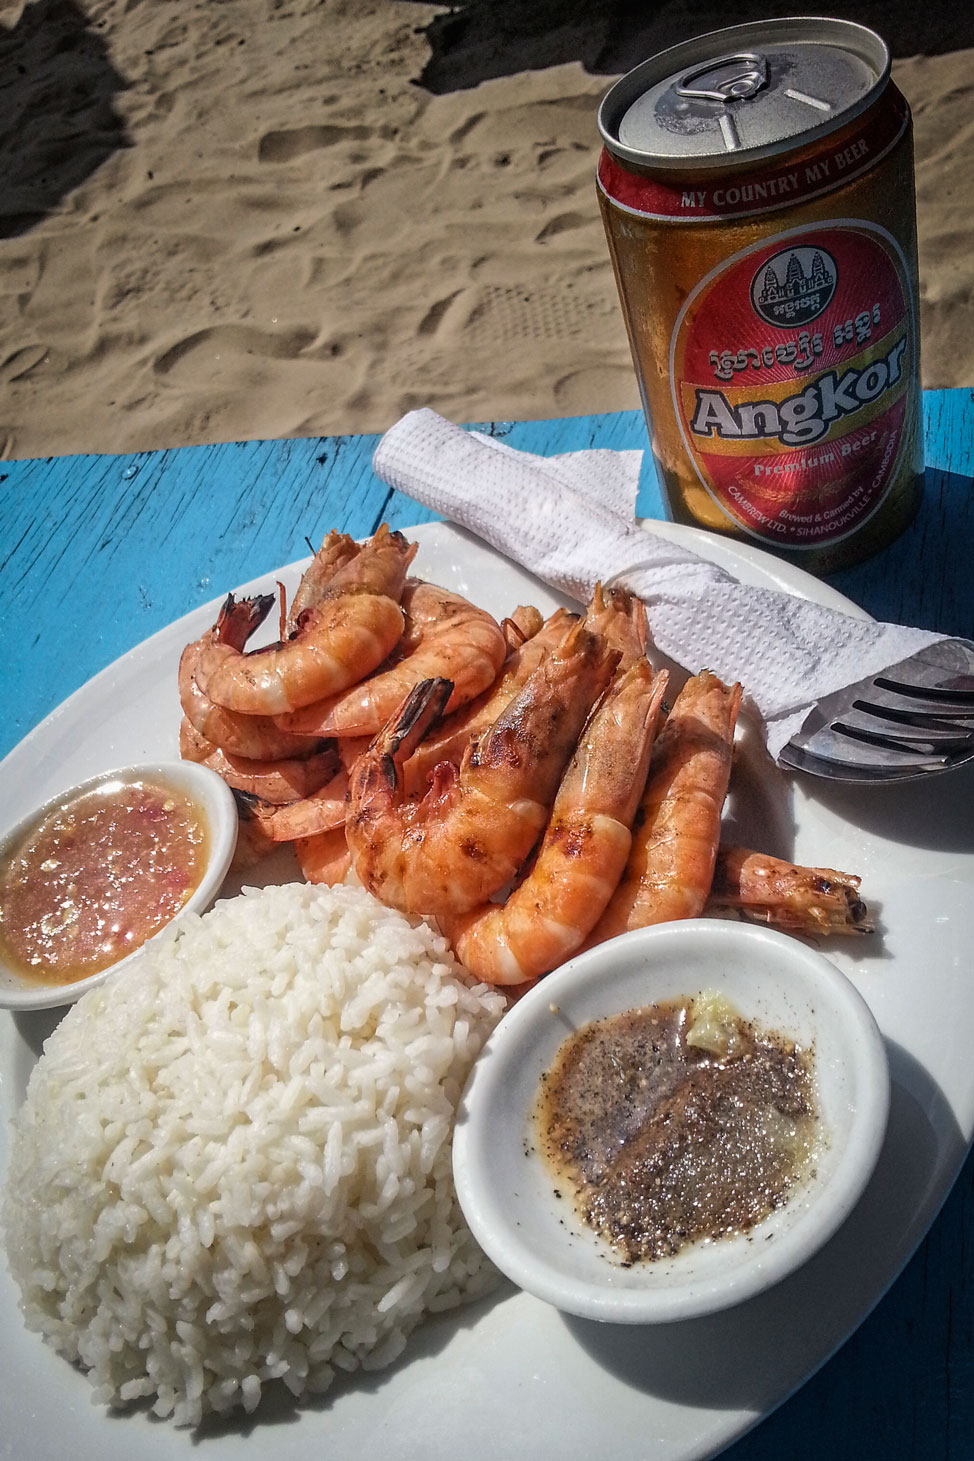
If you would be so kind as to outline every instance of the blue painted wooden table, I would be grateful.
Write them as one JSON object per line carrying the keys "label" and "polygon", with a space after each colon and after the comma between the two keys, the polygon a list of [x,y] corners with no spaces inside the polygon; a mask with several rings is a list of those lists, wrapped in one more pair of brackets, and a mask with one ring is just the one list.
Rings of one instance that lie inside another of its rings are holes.
{"label": "blue painted wooden table", "polygon": [[[370,471],[374,436],[207,446],[133,455],[62,458],[0,463],[0,755],[4,755],[39,721],[100,668],[185,612],[240,583],[301,557],[330,527],[367,535],[382,521],[404,528],[432,515],[386,487]],[[737,1461],[811,1461],[823,1457],[970,1461],[974,1451],[974,1159],[969,1159],[935,1226],[903,1274],[853,1338],[801,1391],[727,1454]],[[911,529],[883,555],[828,580],[874,615],[974,638],[974,391],[926,393],[927,484],[923,508]],[[494,422],[488,428],[512,445],[545,454],[587,447],[645,448],[645,431],[640,413],[528,423]],[[663,508],[649,470],[641,486],[640,515],[661,517]]]}

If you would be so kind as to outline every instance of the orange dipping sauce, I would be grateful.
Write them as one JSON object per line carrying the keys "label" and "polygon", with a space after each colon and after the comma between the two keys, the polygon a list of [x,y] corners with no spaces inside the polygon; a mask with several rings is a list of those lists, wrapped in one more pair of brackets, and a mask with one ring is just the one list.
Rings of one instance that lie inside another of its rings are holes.
{"label": "orange dipping sauce", "polygon": [[208,857],[209,831],[203,812],[189,796],[158,781],[108,779],[42,816],[7,853],[0,869],[0,952],[12,970],[37,983],[71,983],[105,969],[137,949],[176,915],[202,881]]}

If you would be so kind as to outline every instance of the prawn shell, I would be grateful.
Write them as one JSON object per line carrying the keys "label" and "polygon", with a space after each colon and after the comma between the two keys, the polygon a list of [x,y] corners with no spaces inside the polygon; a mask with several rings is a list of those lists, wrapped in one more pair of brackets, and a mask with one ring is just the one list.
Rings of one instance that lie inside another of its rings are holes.
{"label": "prawn shell", "polygon": [[323,602],[307,612],[294,639],[243,655],[222,644],[209,645],[201,655],[195,678],[201,690],[220,706],[244,714],[275,716],[304,707],[357,683],[380,665],[397,643],[404,629],[404,617],[398,602],[384,595],[361,594]]}
{"label": "prawn shell", "polygon": [[287,842],[340,829],[344,832],[346,805],[347,777],[343,769],[312,793],[284,804],[277,805],[246,793],[236,792],[239,812],[242,820],[255,820],[272,843]]}
{"label": "prawn shell", "polygon": [[[231,593],[224,603],[215,625],[183,650],[178,668],[178,689],[183,714],[200,738],[229,753],[255,760],[268,760],[307,755],[318,749],[316,742],[284,732],[267,716],[241,715],[216,704],[198,685],[196,674],[203,651],[214,642],[224,643],[232,653],[242,651],[247,640],[264,619],[274,598],[269,595],[236,601]],[[194,760],[206,759],[197,752],[183,757]]]}
{"label": "prawn shell", "polygon": [[312,795],[334,778],[340,765],[340,758],[333,742],[304,757],[275,760],[257,760],[239,757],[208,744],[194,732],[187,721],[180,728],[180,758],[206,765],[220,776],[234,790],[255,796],[268,803],[281,806]]}
{"label": "prawn shell", "polygon": [[244,654],[218,630],[216,638],[205,639],[194,672],[199,689],[218,705],[239,713],[273,716],[301,708],[345,689],[371,674],[394,649],[403,632],[405,620],[400,604],[409,565],[418,547],[382,523],[370,540],[346,563],[314,589],[311,605],[297,617],[293,632],[282,642]]}
{"label": "prawn shell", "polygon": [[275,719],[282,730],[290,734],[350,738],[375,735],[383,728],[406,694],[425,679],[450,678],[454,687],[445,711],[449,714],[466,704],[493,684],[509,649],[504,633],[493,617],[453,592],[422,581],[410,581],[403,596],[404,630],[392,664],[341,693]]}
{"label": "prawn shell", "polygon": [[700,916],[710,893],[719,839],[721,813],[730,778],[734,733],[741,697],[741,685],[727,686],[706,670],[686,681],[654,746],[645,793],[634,823],[632,852],[616,892],[591,935],[590,943],[597,943],[628,930],[667,921]]}
{"label": "prawn shell", "polygon": [[352,858],[347,843],[344,827],[295,840],[294,846],[299,866],[307,883],[333,885],[342,882],[350,870]]}
{"label": "prawn shell", "polygon": [[737,846],[721,845],[718,851],[708,910],[723,916],[735,916],[786,931],[808,935],[865,935],[873,929],[866,906],[859,895],[860,877],[826,867],[807,867]]}
{"label": "prawn shell", "polygon": [[442,680],[422,684],[352,769],[346,831],[358,879],[383,902],[406,912],[433,915],[466,911],[482,903],[516,875],[544,827],[561,778],[590,709],[608,684],[620,656],[581,622],[573,626],[556,652],[542,661],[480,741],[469,744],[459,767],[440,761],[422,801],[411,801],[405,793],[404,763],[437,719],[432,693]]}
{"label": "prawn shell", "polygon": [[608,903],[622,874],[631,846],[631,825],[644,787],[667,677],[665,670],[655,677],[646,660],[636,660],[615,678],[612,686],[592,713],[559,787],[539,851],[522,881],[503,904],[487,903],[465,915],[439,920],[460,961],[477,976],[497,985],[519,985],[544,975],[578,950]]}
{"label": "prawn shell", "polygon": [[298,760],[295,756],[281,761],[249,761],[241,755],[230,755],[225,751],[216,751],[206,759],[206,764],[236,792],[246,792],[274,806],[285,806],[312,795],[330,783],[340,765],[339,755],[333,745]]}

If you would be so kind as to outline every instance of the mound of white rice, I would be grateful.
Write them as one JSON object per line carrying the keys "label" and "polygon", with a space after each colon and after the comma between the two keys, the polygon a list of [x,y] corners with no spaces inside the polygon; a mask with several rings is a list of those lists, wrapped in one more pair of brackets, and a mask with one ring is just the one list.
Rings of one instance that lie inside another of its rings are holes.
{"label": "mound of white rice", "polygon": [[452,1122],[462,1083],[504,1005],[498,994],[463,982],[445,942],[356,889],[292,886],[245,892],[147,949],[138,967],[82,997],[47,1043],[15,1123],[3,1216],[8,1255],[27,1323],[90,1373],[97,1400],[117,1406],[148,1396],[156,1413],[193,1425],[208,1411],[256,1407],[264,1381],[280,1378],[295,1395],[326,1389],[335,1371],[382,1367],[399,1355],[420,1318],[487,1291],[496,1276],[463,1222],[450,1175]]}

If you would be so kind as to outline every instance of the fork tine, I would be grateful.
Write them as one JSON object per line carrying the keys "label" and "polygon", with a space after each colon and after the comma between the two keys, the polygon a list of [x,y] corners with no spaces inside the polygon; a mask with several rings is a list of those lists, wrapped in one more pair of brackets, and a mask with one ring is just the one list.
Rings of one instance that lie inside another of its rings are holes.
{"label": "fork tine", "polygon": [[874,745],[888,751],[896,751],[908,758],[922,757],[937,761],[947,767],[952,758],[974,748],[974,736],[932,736],[890,735],[879,730],[871,730],[863,726],[849,725],[842,720],[835,720],[830,728],[837,735],[848,736],[849,741],[858,741],[865,745]]}
{"label": "fork tine", "polygon": [[914,755],[906,756],[876,747],[873,753],[879,759],[871,764],[862,759],[837,759],[812,753],[799,747],[792,741],[787,744],[778,758],[781,765],[819,777],[844,783],[861,784],[894,783],[921,779],[930,774],[946,771],[962,763],[947,757],[922,758]]}
{"label": "fork tine", "polygon": [[969,689],[965,686],[948,687],[940,686],[926,686],[877,675],[873,682],[878,688],[890,691],[906,697],[929,700],[936,703],[955,704],[961,707],[974,707],[974,685]]}
{"label": "fork tine", "polygon": [[893,724],[925,728],[934,735],[938,733],[956,735],[959,731],[966,739],[974,734],[974,707],[955,718],[942,714],[914,709],[906,709],[884,703],[877,703],[856,699],[850,709],[875,718],[886,720]]}

